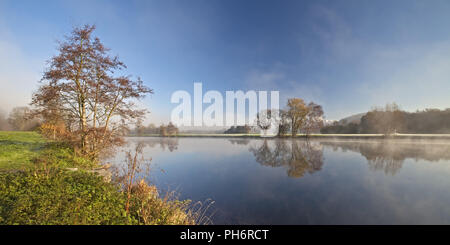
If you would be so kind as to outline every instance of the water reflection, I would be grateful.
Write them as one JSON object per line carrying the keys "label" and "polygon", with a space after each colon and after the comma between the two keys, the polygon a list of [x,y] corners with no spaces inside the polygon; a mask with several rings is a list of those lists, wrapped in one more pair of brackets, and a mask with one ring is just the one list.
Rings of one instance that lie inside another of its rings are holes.
{"label": "water reflection", "polygon": [[178,138],[159,137],[157,138],[153,138],[157,140],[149,140],[147,139],[139,140],[135,143],[143,146],[141,147],[147,147],[154,148],[159,145],[162,150],[165,151],[166,149],[171,152],[178,150],[179,140]]}
{"label": "water reflection", "polygon": [[339,149],[344,152],[347,151],[351,151],[359,153],[366,158],[368,164],[370,169],[376,171],[382,171],[386,174],[394,175],[402,168],[403,164],[406,159],[414,159],[415,161],[424,160],[432,162],[450,159],[450,146],[449,142],[419,142],[395,140],[369,141],[343,141],[321,142],[319,144],[332,148],[335,152]]}
{"label": "water reflection", "polygon": [[[180,193],[180,199],[190,199],[194,201],[215,200],[213,224],[450,224],[450,191],[450,141],[443,141],[369,140],[341,140],[319,139],[307,141],[303,139],[219,138],[129,138],[130,148],[141,142],[146,146],[143,152],[156,166],[165,171],[152,171],[148,177],[149,181],[157,185],[161,191],[174,190]],[[124,155],[119,153],[115,158],[117,163],[123,163]]]}
{"label": "water reflection", "polygon": [[[437,141],[429,142],[393,140],[334,140],[330,141],[318,140],[288,139],[273,138],[271,139],[257,139],[235,138],[237,139],[226,139],[231,145],[240,146],[248,146],[248,150],[253,154],[254,160],[263,166],[278,167],[283,167],[287,168],[287,176],[295,178],[303,177],[307,173],[311,174],[322,169],[324,162],[323,152],[325,147],[331,149],[335,152],[339,150],[343,152],[351,151],[361,154],[367,161],[370,170],[375,171],[382,171],[386,174],[391,175],[395,175],[403,166],[406,159],[423,160],[433,162],[443,160],[450,160],[450,142],[444,141],[443,142]],[[158,137],[151,140],[146,139],[138,140],[138,143],[146,147],[154,148],[159,146],[163,151],[167,150],[171,152],[178,150],[179,144],[179,138],[168,138]]]}
{"label": "water reflection", "polygon": [[230,139],[228,140],[231,144],[236,145],[248,145],[250,143],[250,139],[243,138],[245,139]]}
{"label": "water reflection", "polygon": [[264,140],[260,146],[254,147],[250,147],[248,151],[252,152],[257,162],[264,166],[279,167],[287,167],[287,176],[296,178],[303,177],[307,173],[311,174],[322,169],[323,163],[323,149],[321,145],[313,142],[307,141],[276,139],[272,140]]}

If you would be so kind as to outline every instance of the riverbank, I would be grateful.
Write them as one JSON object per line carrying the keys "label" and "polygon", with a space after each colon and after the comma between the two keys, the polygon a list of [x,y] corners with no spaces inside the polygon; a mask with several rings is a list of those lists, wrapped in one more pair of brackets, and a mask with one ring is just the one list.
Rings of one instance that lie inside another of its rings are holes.
{"label": "riverbank", "polygon": [[149,185],[144,181],[132,183],[128,186],[121,184],[120,179],[128,176],[118,176],[111,182],[105,181],[104,177],[92,170],[96,166],[93,162],[78,156],[74,152],[69,146],[63,143],[46,140],[36,132],[0,132],[0,224],[41,225],[45,224],[64,225],[110,225],[114,224],[127,225],[192,225],[205,222],[206,218],[202,217],[199,209],[193,210],[190,200],[177,200],[175,193],[160,194],[154,185]]}

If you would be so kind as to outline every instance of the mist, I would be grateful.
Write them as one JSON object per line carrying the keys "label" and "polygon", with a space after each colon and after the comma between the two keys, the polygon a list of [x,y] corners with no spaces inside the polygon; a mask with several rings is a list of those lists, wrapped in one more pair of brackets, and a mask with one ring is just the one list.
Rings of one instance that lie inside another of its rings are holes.
{"label": "mist", "polygon": [[10,124],[8,123],[6,113],[2,110],[0,108],[0,131],[7,131],[12,130],[12,128]]}

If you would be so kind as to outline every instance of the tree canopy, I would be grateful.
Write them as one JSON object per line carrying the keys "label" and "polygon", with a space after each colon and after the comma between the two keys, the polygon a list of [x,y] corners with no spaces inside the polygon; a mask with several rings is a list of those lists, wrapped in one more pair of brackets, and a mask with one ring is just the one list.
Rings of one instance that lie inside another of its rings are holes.
{"label": "tree canopy", "polygon": [[96,26],[87,25],[73,29],[71,34],[59,43],[58,54],[51,58],[42,79],[40,88],[34,93],[32,103],[38,113],[43,117],[46,124],[54,125],[62,121],[66,129],[61,137],[69,138],[80,149],[81,153],[95,157],[103,147],[117,142],[117,137],[128,123],[142,118],[147,111],[136,106],[135,101],[154,91],[145,85],[140,78],[134,79],[129,75],[124,75],[126,65],[115,56],[108,55],[110,50],[103,45],[99,38],[92,36]]}

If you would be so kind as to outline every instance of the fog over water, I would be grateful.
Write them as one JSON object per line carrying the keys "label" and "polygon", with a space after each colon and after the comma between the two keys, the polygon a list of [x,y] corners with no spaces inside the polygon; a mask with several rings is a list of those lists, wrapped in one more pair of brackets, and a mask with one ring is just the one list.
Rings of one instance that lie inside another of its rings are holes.
{"label": "fog over water", "polygon": [[108,160],[118,165],[123,164],[125,150],[134,148],[136,144],[144,144],[144,158],[152,158],[152,171],[145,178],[159,187],[161,191],[175,190],[180,194],[180,198],[203,202],[209,198],[215,200],[213,220],[215,224],[450,224],[450,164],[450,141],[442,140],[322,140],[239,138],[177,138],[141,137],[139,138],[127,138],[129,144]]}

